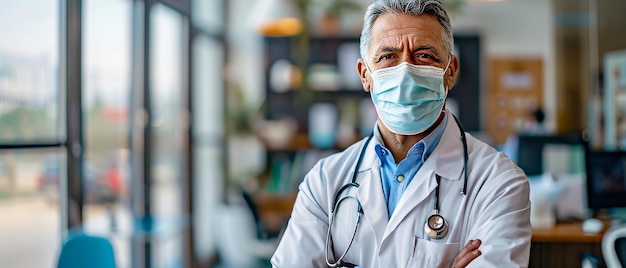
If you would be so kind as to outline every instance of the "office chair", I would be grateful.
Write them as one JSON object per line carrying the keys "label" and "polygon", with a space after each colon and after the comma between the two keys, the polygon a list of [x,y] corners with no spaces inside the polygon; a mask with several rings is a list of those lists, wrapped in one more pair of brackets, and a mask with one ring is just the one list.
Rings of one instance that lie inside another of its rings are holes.
{"label": "office chair", "polygon": [[248,207],[254,219],[256,230],[257,237],[261,240],[276,239],[280,235],[281,231],[272,231],[265,227],[260,217],[258,208],[250,193],[244,189],[240,189],[240,191],[247,207]]}
{"label": "office chair", "polygon": [[63,245],[61,251],[58,261],[57,268],[80,268],[84,267],[97,268],[116,268],[113,246],[106,238],[87,235],[85,234],[77,234],[70,237]]}
{"label": "office chair", "polygon": [[269,261],[278,244],[278,239],[259,239],[257,233],[254,218],[246,204],[224,204],[218,207],[213,220],[214,235],[219,259],[217,267],[232,268],[247,268],[270,267]]}
{"label": "office chair", "polygon": [[605,233],[602,239],[601,245],[602,247],[602,253],[606,264],[608,268],[621,268],[626,267],[626,223],[622,223],[613,226],[608,230]]}

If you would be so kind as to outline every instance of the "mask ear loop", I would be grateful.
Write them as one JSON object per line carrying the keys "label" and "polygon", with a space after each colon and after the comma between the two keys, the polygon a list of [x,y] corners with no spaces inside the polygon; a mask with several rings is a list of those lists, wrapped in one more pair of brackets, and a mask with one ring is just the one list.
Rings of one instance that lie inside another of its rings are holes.
{"label": "mask ear loop", "polygon": [[361,58],[363,61],[364,65],[365,65],[367,70],[365,71],[368,72],[370,73],[370,76],[372,76],[372,72],[368,64],[367,63],[366,59]]}
{"label": "mask ear loop", "polygon": [[447,71],[450,65],[452,57],[451,56],[445,68],[444,69],[443,73],[444,75]]}
{"label": "mask ear loop", "polygon": [[370,70],[370,69],[367,63],[367,60],[363,58],[360,59],[362,59],[364,64],[366,67],[369,72]]}
{"label": "mask ear loop", "polygon": [[362,59],[364,64],[366,67],[366,72],[369,72],[372,82],[370,86],[371,87],[369,93],[372,94],[374,89],[373,80],[373,73],[368,64],[367,63],[366,59],[360,58]]}
{"label": "mask ear loop", "polygon": [[[443,81],[443,76],[445,75],[450,65],[452,57],[451,56],[442,74],[442,79]],[[446,98],[447,99],[448,92],[450,88],[445,86],[444,84],[444,86]],[[445,82],[444,83],[445,85]]]}

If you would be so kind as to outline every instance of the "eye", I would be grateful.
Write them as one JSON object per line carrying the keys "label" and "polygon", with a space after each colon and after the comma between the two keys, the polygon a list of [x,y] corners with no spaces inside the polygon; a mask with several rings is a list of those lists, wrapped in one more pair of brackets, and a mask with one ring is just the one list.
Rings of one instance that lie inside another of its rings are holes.
{"label": "eye", "polygon": [[417,58],[422,59],[429,59],[434,60],[437,59],[433,56],[429,54],[425,53],[418,53],[417,56]]}
{"label": "eye", "polygon": [[385,60],[390,60],[395,58],[396,57],[392,54],[384,54],[380,56],[377,61],[378,62]]}
{"label": "eye", "polygon": [[416,61],[417,63],[427,65],[431,65],[439,62],[438,57],[437,59],[434,55],[426,53],[418,53],[415,55]]}

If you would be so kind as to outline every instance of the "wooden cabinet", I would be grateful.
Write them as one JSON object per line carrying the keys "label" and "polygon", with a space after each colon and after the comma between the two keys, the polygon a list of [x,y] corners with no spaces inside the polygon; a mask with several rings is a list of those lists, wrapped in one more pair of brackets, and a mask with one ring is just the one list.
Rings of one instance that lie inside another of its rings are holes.
{"label": "wooden cabinet", "polygon": [[265,108],[265,117],[269,120],[275,120],[287,117],[294,119],[297,124],[297,135],[286,148],[267,148],[273,150],[310,149],[315,146],[309,143],[308,139],[310,116],[309,112],[312,106],[321,103],[331,103],[336,109],[336,124],[340,122],[349,125],[355,135],[359,124],[363,123],[359,115],[360,111],[358,104],[361,100],[369,100],[369,94],[363,90],[356,69],[356,62],[359,57],[359,37],[315,37],[304,40],[293,37],[266,37],[265,42],[265,91],[266,95]]}
{"label": "wooden cabinet", "polygon": [[[345,148],[360,139],[365,131],[369,134],[376,118],[369,94],[363,90],[356,67],[356,62],[360,57],[358,37],[269,37],[265,38],[264,60],[265,72],[265,104],[264,119],[270,121],[288,120],[295,123],[295,132],[281,143],[264,143],[267,153],[267,176],[262,183],[266,191],[275,194],[290,194],[296,192],[299,182],[318,159]],[[365,117],[366,113],[374,116]]]}
{"label": "wooden cabinet", "polygon": [[582,258],[582,254],[590,254],[598,258],[601,262],[601,267],[603,267],[601,248],[602,232],[598,234],[587,234],[582,231],[582,224],[579,220],[574,222],[558,223],[554,228],[533,230],[530,259],[529,267],[544,267],[557,268],[562,267],[566,268],[575,267],[581,267]]}

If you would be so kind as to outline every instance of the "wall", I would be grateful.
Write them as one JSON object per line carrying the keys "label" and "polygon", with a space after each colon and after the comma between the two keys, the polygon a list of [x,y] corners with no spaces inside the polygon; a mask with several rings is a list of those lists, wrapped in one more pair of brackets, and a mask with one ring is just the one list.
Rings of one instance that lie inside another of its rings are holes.
{"label": "wall", "polygon": [[[547,125],[554,125],[556,117],[556,96],[554,18],[553,4],[551,0],[508,0],[501,2],[481,2],[467,1],[460,13],[450,15],[454,33],[481,33],[485,64],[490,57],[497,56],[539,56],[543,58],[544,64],[544,107],[546,114]],[[483,92],[487,92],[488,70],[485,69],[483,80]],[[486,104],[482,106],[486,109]]]}

